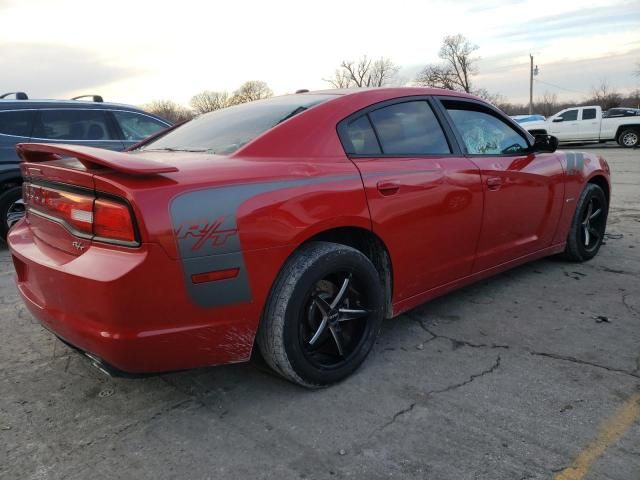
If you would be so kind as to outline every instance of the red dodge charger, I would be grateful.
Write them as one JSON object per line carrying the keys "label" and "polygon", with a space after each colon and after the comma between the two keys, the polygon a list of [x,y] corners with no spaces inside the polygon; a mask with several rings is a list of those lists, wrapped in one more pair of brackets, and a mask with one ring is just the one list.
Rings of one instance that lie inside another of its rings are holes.
{"label": "red dodge charger", "polygon": [[571,261],[587,261],[597,253],[604,237],[610,194],[609,167],[604,159],[587,153],[555,152],[557,141],[548,135],[534,138],[493,106],[466,94],[427,88],[385,88],[362,90],[308,92],[249,103],[203,115],[126,153],[70,145],[22,144],[17,147],[21,158],[27,216],[12,228],[8,240],[15,265],[18,288],[30,312],[58,337],[88,355],[96,365],[110,372],[144,374],[249,360],[255,344],[273,369],[287,379],[307,387],[325,386],[347,377],[362,363],[374,344],[382,322],[446,292],[529,261],[562,252]]}

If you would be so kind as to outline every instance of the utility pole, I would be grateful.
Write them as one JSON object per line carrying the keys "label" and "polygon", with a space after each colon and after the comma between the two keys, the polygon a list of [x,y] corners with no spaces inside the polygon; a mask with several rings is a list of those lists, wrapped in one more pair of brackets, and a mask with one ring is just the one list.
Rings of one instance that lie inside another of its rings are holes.
{"label": "utility pole", "polygon": [[533,62],[534,58],[530,53],[530,92],[529,111],[529,115],[533,115],[533,79],[534,75],[537,76],[539,71],[537,64],[534,69],[534,64]]}
{"label": "utility pole", "polygon": [[530,53],[530,94],[529,111],[529,115],[533,115],[533,78],[534,72],[533,61],[533,57]]}

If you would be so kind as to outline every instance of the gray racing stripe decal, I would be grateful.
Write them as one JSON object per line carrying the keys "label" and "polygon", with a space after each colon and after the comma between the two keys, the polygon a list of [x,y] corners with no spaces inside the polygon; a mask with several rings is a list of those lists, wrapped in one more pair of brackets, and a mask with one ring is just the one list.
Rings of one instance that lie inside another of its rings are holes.
{"label": "gray racing stripe decal", "polygon": [[[236,185],[199,190],[182,194],[173,199],[170,206],[170,213],[184,273],[184,280],[190,295],[194,302],[203,307],[213,307],[252,301],[252,297],[237,228],[237,210],[245,201],[260,194],[289,188],[348,180],[360,179],[359,174],[309,178],[275,182]],[[235,278],[195,284],[192,280],[192,275],[239,267],[239,273]]]}
{"label": "gray racing stripe decal", "polygon": [[572,175],[581,173],[584,168],[584,154],[580,152],[569,152],[571,151],[565,153],[566,157],[566,170],[568,175]]}

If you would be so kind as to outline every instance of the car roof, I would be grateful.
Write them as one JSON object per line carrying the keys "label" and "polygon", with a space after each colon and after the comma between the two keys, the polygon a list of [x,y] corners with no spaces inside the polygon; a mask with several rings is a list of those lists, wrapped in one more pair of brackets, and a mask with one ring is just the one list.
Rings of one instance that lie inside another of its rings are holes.
{"label": "car roof", "polygon": [[14,100],[16,99],[0,99],[0,110],[16,110],[55,108],[76,109],[74,108],[83,109],[123,110],[146,113],[141,109],[134,106],[123,104],[107,102],[96,102],[80,100],[66,100],[44,99]]}
{"label": "car roof", "polygon": [[426,95],[453,96],[458,96],[472,98],[479,98],[471,94],[446,89],[427,87],[367,87],[318,90],[300,93],[295,95],[315,95],[313,94],[350,96],[365,95],[372,92],[387,93],[391,97],[395,96]]}

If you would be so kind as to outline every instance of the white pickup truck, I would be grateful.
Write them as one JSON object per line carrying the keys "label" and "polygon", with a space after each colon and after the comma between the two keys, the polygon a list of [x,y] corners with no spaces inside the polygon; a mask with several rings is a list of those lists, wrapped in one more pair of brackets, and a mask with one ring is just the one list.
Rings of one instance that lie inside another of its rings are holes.
{"label": "white pickup truck", "polygon": [[603,118],[601,106],[583,106],[565,109],[543,121],[535,121],[523,123],[522,126],[532,134],[548,134],[557,137],[560,142],[596,142],[617,141],[621,146],[630,148],[640,146],[640,116]]}

